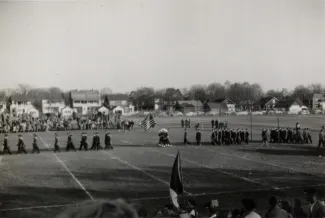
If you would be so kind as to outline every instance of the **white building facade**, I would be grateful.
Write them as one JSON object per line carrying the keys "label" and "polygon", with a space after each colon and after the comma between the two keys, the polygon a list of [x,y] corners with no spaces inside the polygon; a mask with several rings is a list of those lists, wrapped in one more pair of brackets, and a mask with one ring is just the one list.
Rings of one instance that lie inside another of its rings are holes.
{"label": "white building facade", "polygon": [[30,114],[35,118],[39,116],[39,113],[37,109],[32,105],[30,100],[25,96],[12,96],[11,99],[10,112],[11,116],[18,116],[24,114]]}
{"label": "white building facade", "polygon": [[48,99],[46,100],[42,100],[42,110],[43,114],[54,114],[58,115],[58,113],[60,113],[62,109],[66,107],[65,102],[63,99]]}
{"label": "white building facade", "polygon": [[98,90],[74,90],[70,92],[70,101],[72,104],[77,114],[79,114],[84,115],[97,113],[97,109],[101,106],[101,102],[100,95]]}

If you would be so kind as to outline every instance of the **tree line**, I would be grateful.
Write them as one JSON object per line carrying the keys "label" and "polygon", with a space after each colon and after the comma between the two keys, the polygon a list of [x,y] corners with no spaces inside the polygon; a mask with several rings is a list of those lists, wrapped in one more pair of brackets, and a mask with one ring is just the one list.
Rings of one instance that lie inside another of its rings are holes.
{"label": "tree line", "polygon": [[[193,85],[188,88],[178,88],[170,87],[162,89],[155,89],[152,87],[140,87],[128,93],[129,99],[135,106],[136,111],[139,109],[150,110],[154,109],[155,100],[159,99],[163,102],[170,104],[183,100],[196,100],[201,102],[205,105],[208,101],[212,102],[218,99],[227,97],[233,101],[238,105],[249,105],[263,96],[268,95],[276,97],[279,99],[290,98],[311,99],[314,93],[324,93],[325,89],[323,85],[319,84],[301,85],[296,86],[292,91],[285,88],[281,89],[273,89],[264,91],[260,85],[256,83],[250,83],[246,82],[240,83],[232,83],[228,81],[224,83],[213,83],[206,85]],[[10,96],[15,95],[24,95],[28,97],[36,108],[40,110],[42,105],[41,104],[42,99],[63,98],[66,104],[70,106],[69,97],[69,91],[64,91],[58,87],[42,88],[36,88],[26,84],[19,84],[17,88],[13,89],[8,92],[0,91],[0,99],[6,99],[10,105],[11,100]],[[109,105],[107,95],[112,94],[112,90],[109,88],[103,88],[99,91],[104,100],[104,105]]]}

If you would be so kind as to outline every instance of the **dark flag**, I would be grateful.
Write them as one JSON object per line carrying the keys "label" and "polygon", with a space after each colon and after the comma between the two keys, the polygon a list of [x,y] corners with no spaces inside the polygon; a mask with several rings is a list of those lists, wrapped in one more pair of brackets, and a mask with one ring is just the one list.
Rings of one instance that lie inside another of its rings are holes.
{"label": "dark flag", "polygon": [[152,115],[150,114],[148,115],[147,115],[145,119],[142,121],[141,122],[141,128],[145,131],[146,131],[151,128],[153,128],[156,124],[156,123]]}
{"label": "dark flag", "polygon": [[177,208],[179,208],[178,199],[177,200],[178,196],[179,195],[184,193],[183,183],[181,166],[180,153],[178,152],[176,157],[174,163],[172,171],[171,179],[170,184],[170,194],[173,205]]}

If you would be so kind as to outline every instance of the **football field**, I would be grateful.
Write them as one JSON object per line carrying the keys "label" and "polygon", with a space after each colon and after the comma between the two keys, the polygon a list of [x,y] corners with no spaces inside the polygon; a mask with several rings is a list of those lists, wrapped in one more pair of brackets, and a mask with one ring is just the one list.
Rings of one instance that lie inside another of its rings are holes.
{"label": "football field", "polygon": [[[180,126],[181,117],[169,118],[156,118],[157,128],[144,132],[137,126],[129,132],[110,130],[114,150],[65,152],[67,132],[63,131],[58,132],[61,149],[61,153],[53,153],[54,132],[46,132],[38,133],[39,139],[40,154],[31,154],[33,133],[22,133],[29,154],[16,154],[18,138],[16,134],[9,134],[9,143],[14,154],[0,156],[0,217],[33,217],[37,218],[54,216],[69,206],[75,205],[84,200],[111,198],[122,198],[143,205],[151,213],[169,203],[169,182],[174,158],[180,150],[185,193],[184,199],[195,199],[200,209],[206,202],[213,198],[219,199],[221,208],[232,208],[241,206],[240,201],[243,197],[251,197],[258,201],[258,208],[261,212],[266,209],[269,197],[274,194],[279,195],[284,199],[291,200],[296,197],[303,199],[303,188],[309,185],[325,191],[325,159],[317,157],[318,132],[321,126],[325,124],[325,118],[320,116],[296,117],[279,117],[279,126],[294,127],[296,122],[300,122],[302,128],[311,128],[313,132],[313,144],[305,145],[273,145],[273,147],[256,149],[260,144],[261,132],[262,128],[271,127],[278,125],[277,118],[264,116],[254,117],[251,126],[250,117],[243,116],[217,118],[222,121],[227,119],[229,128],[247,128],[253,132],[253,141],[247,145],[214,146],[210,145],[211,125],[211,117],[191,117],[192,126],[199,122],[203,133],[203,146],[186,146],[182,145],[184,131]],[[170,137],[173,147],[160,148],[156,146],[158,139],[158,130],[163,127],[168,128]],[[71,131],[75,146],[79,148],[81,131]],[[189,131],[188,139],[193,143],[195,138],[195,129],[192,127]],[[102,146],[104,142],[105,130],[99,130]],[[88,135],[88,143],[91,144],[93,131],[86,131]],[[2,145],[4,136],[0,134],[0,142]]]}

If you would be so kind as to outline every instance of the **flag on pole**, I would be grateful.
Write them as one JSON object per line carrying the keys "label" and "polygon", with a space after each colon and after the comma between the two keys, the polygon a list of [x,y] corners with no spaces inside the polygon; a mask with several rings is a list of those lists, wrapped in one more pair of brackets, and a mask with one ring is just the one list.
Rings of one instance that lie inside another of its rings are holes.
{"label": "flag on pole", "polygon": [[143,121],[141,121],[141,128],[145,131],[146,131],[151,128],[153,128],[156,124],[156,123],[152,115],[150,114],[149,113]]}
{"label": "flag on pole", "polygon": [[184,192],[182,175],[181,166],[180,153],[178,152],[176,157],[174,163],[172,171],[171,179],[170,184],[170,194],[173,205],[177,208],[179,208],[178,197],[178,195],[183,194]]}

